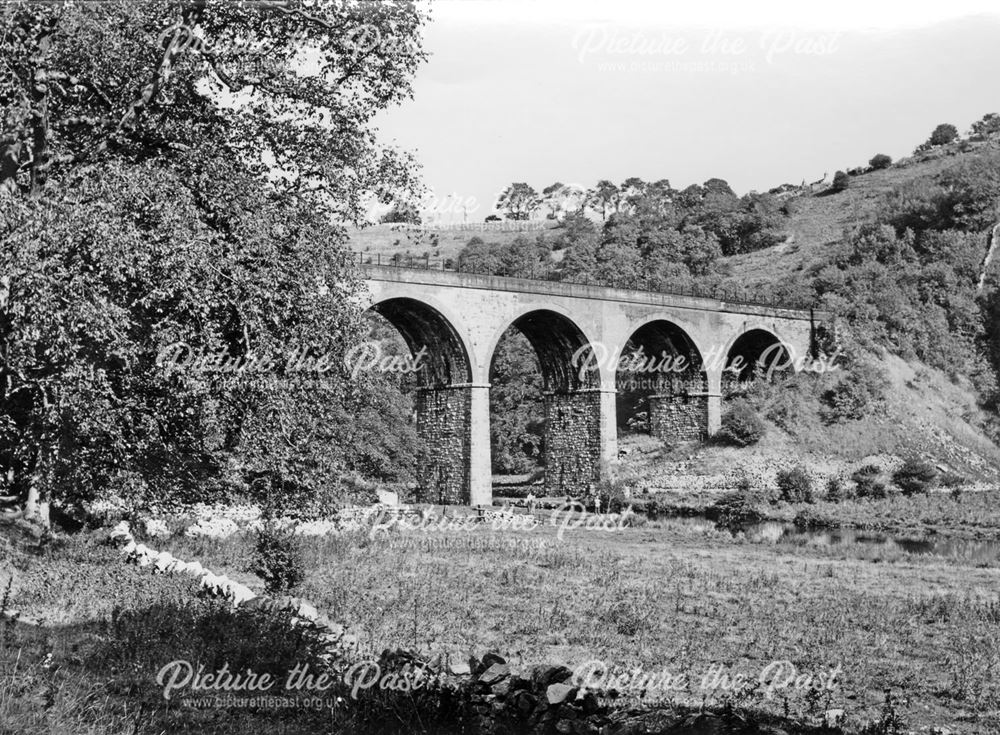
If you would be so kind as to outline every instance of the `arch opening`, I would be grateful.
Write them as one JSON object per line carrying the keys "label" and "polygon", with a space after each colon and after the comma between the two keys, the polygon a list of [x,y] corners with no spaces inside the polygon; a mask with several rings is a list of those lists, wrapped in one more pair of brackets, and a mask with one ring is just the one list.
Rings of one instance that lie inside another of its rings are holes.
{"label": "arch opening", "polygon": [[722,392],[724,398],[731,398],[743,392],[753,382],[760,379],[770,379],[788,369],[792,364],[790,352],[785,344],[773,333],[765,329],[755,328],[740,335],[733,343],[726,356],[726,365],[722,380]]}
{"label": "arch opening", "polygon": [[411,356],[420,359],[416,362],[418,383],[421,387],[439,387],[470,383],[472,374],[469,356],[456,329],[440,312],[425,303],[409,298],[392,298],[373,305],[371,309],[388,321],[402,337],[411,351]]}
{"label": "arch opening", "polygon": [[[523,314],[511,323],[498,341],[491,358],[490,373],[490,416],[493,471],[498,474],[515,475],[510,480],[526,485],[544,477],[544,492],[554,494],[581,495],[593,487],[600,477],[600,371],[585,359],[590,342],[581,329],[569,318],[555,311],[540,309]],[[504,494],[507,480],[495,476],[498,494]],[[543,489],[532,487],[521,491],[537,493]]]}
{"label": "arch opening", "polygon": [[[371,335],[392,354],[398,354],[400,337],[410,353],[409,373],[403,373],[398,379],[400,390],[411,398],[411,413],[419,439],[416,454],[416,501],[440,504],[469,504],[471,492],[471,431],[472,375],[471,362],[463,340],[454,326],[441,312],[426,303],[411,298],[392,298],[374,304],[370,309],[384,323]],[[398,336],[386,335],[388,323]]]}
{"label": "arch opening", "polygon": [[651,435],[669,441],[675,441],[701,438],[707,431],[705,402],[707,383],[702,356],[696,345],[683,328],[668,320],[655,320],[641,326],[633,332],[622,350],[616,372],[616,419],[619,436],[639,434]]}

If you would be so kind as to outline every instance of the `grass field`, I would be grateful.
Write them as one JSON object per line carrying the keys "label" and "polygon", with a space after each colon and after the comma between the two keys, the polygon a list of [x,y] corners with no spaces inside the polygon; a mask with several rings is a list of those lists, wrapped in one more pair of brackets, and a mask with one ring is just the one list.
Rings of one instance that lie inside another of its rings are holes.
{"label": "grass field", "polygon": [[[599,659],[617,673],[632,670],[686,677],[687,686],[646,698],[681,704],[705,697],[708,704],[734,703],[816,724],[825,710],[844,709],[850,733],[884,716],[887,690],[906,728],[947,727],[952,733],[988,733],[1000,729],[1000,604],[997,569],[858,546],[828,548],[750,543],[715,530],[675,528],[653,522],[612,531],[566,530],[561,540],[550,524],[528,531],[440,533],[394,531],[377,538],[358,533],[307,541],[308,571],[300,593],[331,618],[360,628],[363,648],[403,647],[425,655],[446,654],[454,660],[497,650],[518,668],[541,662],[576,665]],[[6,607],[41,625],[8,624],[3,637],[0,721],[22,727],[1,732],[221,732],[335,732],[336,722],[308,713],[272,713],[257,719],[238,711],[224,725],[220,713],[191,711],[164,703],[154,679],[158,667],[175,658],[255,660],[303,653],[276,632],[196,597],[189,583],[125,565],[93,533],[10,558],[14,577]],[[179,537],[156,545],[260,587],[246,569],[251,547],[247,538],[212,541]],[[750,686],[728,691],[719,686],[721,671],[755,680],[770,663],[788,660],[801,674],[826,675],[840,667],[836,686],[818,692],[786,686]],[[640,701],[640,692],[624,687],[625,699]]]}

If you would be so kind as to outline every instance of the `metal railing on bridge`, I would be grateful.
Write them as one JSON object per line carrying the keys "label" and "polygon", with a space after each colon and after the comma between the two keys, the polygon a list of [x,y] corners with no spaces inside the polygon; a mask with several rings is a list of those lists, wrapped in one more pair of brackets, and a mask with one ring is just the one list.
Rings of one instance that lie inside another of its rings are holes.
{"label": "metal railing on bridge", "polygon": [[650,293],[713,299],[733,304],[783,309],[804,310],[814,308],[815,304],[789,299],[780,299],[770,294],[743,288],[697,285],[666,290],[654,287],[652,279],[633,279],[605,282],[590,279],[554,278],[549,274],[512,275],[496,270],[463,266],[454,259],[433,259],[429,256],[397,255],[387,257],[377,254],[351,251],[359,265],[368,265],[423,270],[434,270],[477,275],[505,277],[552,283],[565,283],[622,289]]}

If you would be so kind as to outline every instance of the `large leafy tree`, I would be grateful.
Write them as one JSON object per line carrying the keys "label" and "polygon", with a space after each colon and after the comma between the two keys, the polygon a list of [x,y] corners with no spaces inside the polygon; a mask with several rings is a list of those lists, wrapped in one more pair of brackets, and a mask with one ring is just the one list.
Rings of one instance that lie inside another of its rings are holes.
{"label": "large leafy tree", "polygon": [[495,208],[506,213],[507,218],[513,220],[528,220],[531,216],[542,204],[542,200],[533,187],[523,182],[514,182],[499,195]]}
{"label": "large leafy tree", "polygon": [[[363,411],[374,378],[347,374],[341,357],[356,337],[355,277],[343,249],[345,221],[361,219],[367,196],[383,197],[413,184],[413,166],[406,157],[378,148],[370,122],[375,112],[409,95],[411,74],[422,59],[419,32],[424,19],[411,3],[175,0],[7,3],[0,10],[0,113],[0,469],[7,496],[32,511],[48,497],[69,505],[105,490],[138,499],[205,492],[208,487],[265,476],[285,489],[318,489],[351,463],[337,448],[345,413]],[[266,369],[224,373],[165,369],[156,359],[176,343],[236,360],[257,359]],[[368,461],[374,474],[393,475],[393,460],[410,450],[392,442]],[[325,373],[289,369],[290,349],[327,356]],[[398,414],[378,407],[366,415]]]}

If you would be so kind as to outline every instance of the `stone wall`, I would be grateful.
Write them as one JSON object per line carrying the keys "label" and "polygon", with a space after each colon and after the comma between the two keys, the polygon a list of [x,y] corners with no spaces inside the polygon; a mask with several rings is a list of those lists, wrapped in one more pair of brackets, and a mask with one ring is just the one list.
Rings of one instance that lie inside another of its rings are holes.
{"label": "stone wall", "polygon": [[576,392],[549,393],[545,397],[545,480],[546,493],[554,495],[586,495],[600,479],[601,438],[600,425],[600,391],[585,390]]}
{"label": "stone wall", "polygon": [[470,409],[471,389],[463,386],[448,386],[436,388],[420,388],[417,392],[417,430],[425,445],[425,450],[419,460],[418,473],[418,501],[439,504],[469,504],[470,440]]}
{"label": "stone wall", "polygon": [[669,442],[703,440],[708,434],[708,409],[707,384],[702,374],[697,375],[674,375],[663,382],[658,391],[649,397],[649,422],[651,435],[665,440]]}

